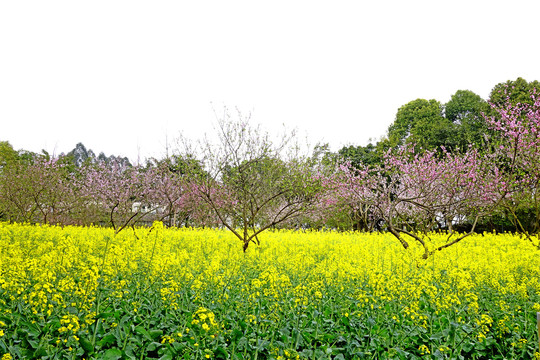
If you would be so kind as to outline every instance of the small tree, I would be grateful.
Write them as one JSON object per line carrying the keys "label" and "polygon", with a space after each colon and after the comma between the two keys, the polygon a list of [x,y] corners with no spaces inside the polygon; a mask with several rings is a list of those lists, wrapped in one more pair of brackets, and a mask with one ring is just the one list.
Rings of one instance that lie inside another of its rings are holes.
{"label": "small tree", "polygon": [[[473,233],[479,218],[493,209],[505,184],[496,168],[489,168],[477,151],[472,149],[464,154],[451,154],[442,149],[442,158],[436,154],[436,150],[414,155],[414,150],[405,148],[386,155],[384,166],[376,169],[365,168],[357,169],[346,166],[342,167],[341,181],[338,185],[341,201],[348,199],[355,208],[369,208],[372,221],[382,221],[386,229],[400,241],[404,248],[409,248],[409,239],[416,241],[424,248],[424,259],[434,252],[441,250],[459,242]],[[437,230],[447,230],[447,243],[432,248],[430,233]],[[460,234],[453,230],[453,224],[471,220],[470,230],[464,234]]]}
{"label": "small tree", "polygon": [[108,163],[102,162],[85,167],[83,174],[83,182],[82,191],[86,200],[87,213],[94,213],[94,221],[108,223],[118,233],[127,227],[133,227],[137,222],[149,217],[158,209],[159,203],[154,199],[156,182],[154,178],[155,173],[151,171],[145,171],[140,167],[131,167],[120,161],[113,161]]}
{"label": "small tree", "polygon": [[24,160],[20,159],[10,162],[2,168],[0,176],[0,202],[5,217],[11,221],[16,221],[71,224],[78,222],[75,216],[81,204],[81,200],[74,174],[69,171],[69,167],[63,162],[64,158],[51,158],[47,156],[40,156],[36,155],[30,160]]}
{"label": "small tree", "polygon": [[[516,226],[516,230],[526,235],[528,239],[540,248],[540,240],[533,241],[532,235],[540,233],[540,98],[538,94],[540,90],[532,89],[526,102],[520,103],[511,97],[516,93],[515,89],[502,89],[499,95],[500,103],[492,104],[494,116],[486,117],[489,125],[496,135],[492,136],[491,141],[493,149],[493,157],[504,176],[509,188],[501,194],[500,205]],[[529,216],[523,217],[519,215],[524,213]]]}
{"label": "small tree", "polygon": [[154,164],[148,164],[145,170],[147,177],[152,179],[151,196],[153,202],[160,205],[156,210],[156,220],[164,221],[169,226],[189,226],[191,223],[196,224],[202,219],[198,212],[199,208],[193,204],[191,192],[188,191],[190,184],[187,178],[188,168],[197,169],[202,170],[199,164],[195,161],[188,159],[183,159],[172,156],[160,161],[154,160]]}
{"label": "small tree", "polygon": [[204,166],[205,172],[197,171],[190,174],[192,196],[213,213],[221,225],[228,229],[242,242],[244,252],[251,243],[261,244],[257,236],[265,230],[279,225],[298,217],[317,203],[317,199],[322,190],[322,182],[306,157],[301,157],[295,143],[295,134],[284,136],[275,144],[268,134],[261,131],[259,127],[252,127],[249,122],[250,118],[238,113],[238,119],[234,120],[225,108],[224,116],[217,123],[218,141],[216,145],[207,139],[199,143],[196,149],[188,145],[183,148],[183,156],[187,158],[198,158]]}

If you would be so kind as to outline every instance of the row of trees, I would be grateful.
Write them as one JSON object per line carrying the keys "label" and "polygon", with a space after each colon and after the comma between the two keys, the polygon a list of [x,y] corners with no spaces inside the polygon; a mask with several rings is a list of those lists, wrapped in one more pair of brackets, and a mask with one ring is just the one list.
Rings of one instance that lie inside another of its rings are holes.
{"label": "row of trees", "polygon": [[[454,148],[421,139],[425,134],[443,134],[441,122],[430,122],[413,115],[406,127],[402,115],[411,103],[401,108],[385,139],[364,153],[378,156],[354,158],[344,151],[334,154],[321,145],[309,153],[302,153],[293,132],[274,139],[257,127],[252,126],[249,118],[238,112],[233,116],[226,110],[218,123],[216,141],[204,140],[194,143],[186,139],[179,141],[178,152],[163,159],[153,159],[142,165],[132,166],[125,158],[97,156],[79,144],[73,152],[53,158],[47,155],[17,152],[6,142],[0,143],[0,218],[9,221],[111,226],[118,232],[141,223],[160,220],[171,226],[221,226],[233,232],[241,241],[244,252],[253,243],[259,243],[259,234],[270,227],[317,228],[326,227],[369,231],[378,230],[389,231],[406,248],[413,242],[424,246],[424,257],[457,243],[475,231],[488,219],[501,218],[537,245],[540,220],[538,189],[540,179],[540,99],[535,90],[527,89],[528,97],[515,100],[515,85],[507,84],[499,89],[499,100],[478,115],[457,110],[446,103],[446,118],[456,118],[455,127],[474,122],[487,130],[480,137],[483,145],[470,141]],[[447,243],[433,247],[430,243],[430,232],[443,229],[448,235]]]}
{"label": "row of trees", "polygon": [[395,120],[389,127],[386,136],[377,142],[371,143],[366,146],[346,146],[338,151],[339,155],[348,159],[354,164],[381,164],[385,153],[388,149],[406,145],[416,145],[416,152],[443,147],[452,151],[465,151],[471,146],[481,150],[490,144],[487,139],[497,135],[489,125],[488,119],[498,114],[495,109],[504,106],[507,101],[513,104],[533,104],[530,94],[536,89],[540,89],[540,82],[536,81],[528,82],[521,78],[515,80],[497,84],[490,93],[489,97],[486,101],[470,90],[458,90],[445,105],[436,99],[416,99],[400,107],[397,112]]}

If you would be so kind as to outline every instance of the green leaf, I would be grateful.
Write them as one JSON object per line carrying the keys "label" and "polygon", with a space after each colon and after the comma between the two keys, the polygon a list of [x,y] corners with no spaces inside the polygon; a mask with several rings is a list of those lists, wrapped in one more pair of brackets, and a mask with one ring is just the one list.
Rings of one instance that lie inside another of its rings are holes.
{"label": "green leaf", "polygon": [[153,339],[149,332],[143,327],[141,326],[136,326],[134,330],[135,332],[136,333],[142,335],[148,340],[152,341]]}
{"label": "green leaf", "polygon": [[126,348],[125,349],[125,355],[128,359],[132,360],[136,360],[137,358],[137,356],[135,354],[137,350],[137,346],[136,348],[133,344],[127,344]]}
{"label": "green leaf", "polygon": [[146,349],[150,352],[154,351],[162,346],[162,344],[158,342],[153,342],[149,344]]}
{"label": "green leaf", "polygon": [[140,346],[142,345],[142,343],[141,339],[131,336],[128,340],[129,342],[137,345]]}
{"label": "green leaf", "polygon": [[40,358],[48,354],[47,353],[45,346],[42,343],[36,350],[33,355],[34,358]]}
{"label": "green leaf", "polygon": [[116,342],[116,338],[114,335],[110,334],[109,334],[105,336],[98,342],[98,345],[101,347],[105,347],[105,346],[114,344]]}
{"label": "green leaf", "polygon": [[234,329],[231,335],[231,340],[235,342],[242,337],[243,337],[243,332],[237,329]]}
{"label": "green leaf", "polygon": [[24,327],[17,329],[17,333],[24,336],[28,337],[29,336],[37,338],[40,335],[41,331],[33,324],[29,322],[25,321],[21,322],[20,325],[24,326]]}
{"label": "green leaf", "polygon": [[86,353],[90,354],[94,353],[94,347],[92,343],[85,337],[84,336],[80,336],[79,339],[79,343],[83,349]]}
{"label": "green leaf", "polygon": [[171,360],[173,359],[173,355],[169,352],[170,353],[167,353],[160,357],[159,360]]}
{"label": "green leaf", "polygon": [[31,347],[32,349],[36,349],[38,347],[39,343],[37,340],[26,339],[26,340]]}
{"label": "green leaf", "polygon": [[214,355],[215,359],[228,359],[229,357],[227,352],[223,347],[219,347],[214,351]]}
{"label": "green leaf", "polygon": [[153,330],[149,331],[149,335],[153,341],[157,339],[163,335],[163,331],[161,330]]}
{"label": "green leaf", "polygon": [[95,317],[96,321],[98,319],[102,319],[112,317],[116,316],[115,315],[115,313],[109,312],[104,312],[99,314]]}
{"label": "green leaf", "polygon": [[106,360],[117,360],[122,358],[122,351],[118,349],[108,349],[105,353],[103,358],[101,359]]}

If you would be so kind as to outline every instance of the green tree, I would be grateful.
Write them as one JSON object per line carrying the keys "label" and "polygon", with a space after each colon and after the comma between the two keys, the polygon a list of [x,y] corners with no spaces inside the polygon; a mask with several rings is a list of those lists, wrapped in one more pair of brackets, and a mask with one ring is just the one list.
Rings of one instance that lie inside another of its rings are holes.
{"label": "green tree", "polygon": [[354,146],[352,145],[341,148],[338,153],[344,160],[350,162],[353,167],[360,168],[363,164],[370,167],[382,164],[382,153],[378,149],[376,144],[370,143],[365,146]]}
{"label": "green tree", "polygon": [[477,147],[481,147],[485,143],[484,135],[489,131],[487,124],[483,115],[489,111],[489,106],[487,102],[478,95],[471,91],[467,90],[458,90],[451,98],[449,102],[445,104],[445,117],[454,124],[456,125],[456,142],[464,151],[469,143]]}
{"label": "green tree", "polygon": [[443,106],[439,101],[433,100],[418,99],[410,102],[399,108],[394,123],[389,126],[388,133],[388,139],[391,146],[395,147],[407,144],[415,144],[424,150],[428,150],[443,146],[451,148],[455,145],[455,134],[456,130],[454,124],[443,116]]}
{"label": "green tree", "polygon": [[514,105],[519,103],[532,105],[535,103],[531,98],[531,92],[535,90],[540,93],[540,82],[536,80],[529,82],[519,76],[515,81],[508,80],[507,82],[497,84],[490,93],[489,102],[497,106],[504,106],[508,98],[510,103]]}
{"label": "green tree", "polygon": [[131,167],[132,165],[127,157],[118,156],[112,155],[107,157],[102,151],[96,156],[95,152],[91,149],[87,149],[83,143],[77,143],[74,149],[73,149],[65,155],[65,161],[69,162],[73,165],[78,168],[82,168],[100,162],[108,164],[119,163]]}
{"label": "green tree", "polygon": [[77,143],[74,149],[69,152],[66,157],[71,160],[76,167],[82,167],[96,162],[96,156],[93,151],[88,149],[81,143]]}
{"label": "green tree", "polygon": [[0,141],[0,169],[15,161],[19,158],[18,152],[14,150],[11,144],[7,141]]}
{"label": "green tree", "polygon": [[203,177],[205,173],[203,168],[201,162],[194,158],[191,158],[192,155],[183,156],[178,154],[173,154],[161,159],[152,158],[147,161],[146,166],[148,169],[153,168],[165,167],[172,173],[183,175],[198,173]]}
{"label": "green tree", "polygon": [[445,104],[445,117],[454,123],[459,124],[468,119],[481,116],[482,112],[487,110],[487,102],[478,95],[471,91],[467,90],[458,90],[451,98],[449,102]]}
{"label": "green tree", "polygon": [[324,171],[332,171],[340,160],[338,154],[330,150],[330,146],[328,143],[318,144],[314,146],[311,157],[310,156],[309,161],[313,167],[318,168]]}

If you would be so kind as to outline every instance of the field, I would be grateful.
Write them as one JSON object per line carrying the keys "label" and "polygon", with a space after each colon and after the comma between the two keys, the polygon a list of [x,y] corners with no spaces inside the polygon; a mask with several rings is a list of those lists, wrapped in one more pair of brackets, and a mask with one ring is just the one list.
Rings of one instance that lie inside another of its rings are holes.
{"label": "field", "polygon": [[228,232],[214,229],[167,229],[157,222],[151,229],[126,230],[116,235],[109,229],[89,227],[63,227],[0,224],[0,359],[9,359],[300,359],[529,359],[538,357],[536,314],[540,309],[540,252],[519,236],[486,234],[473,236],[425,260],[421,260],[422,248],[405,250],[390,234],[274,231],[263,233],[260,248],[252,244],[245,255],[241,250],[241,243]]}

